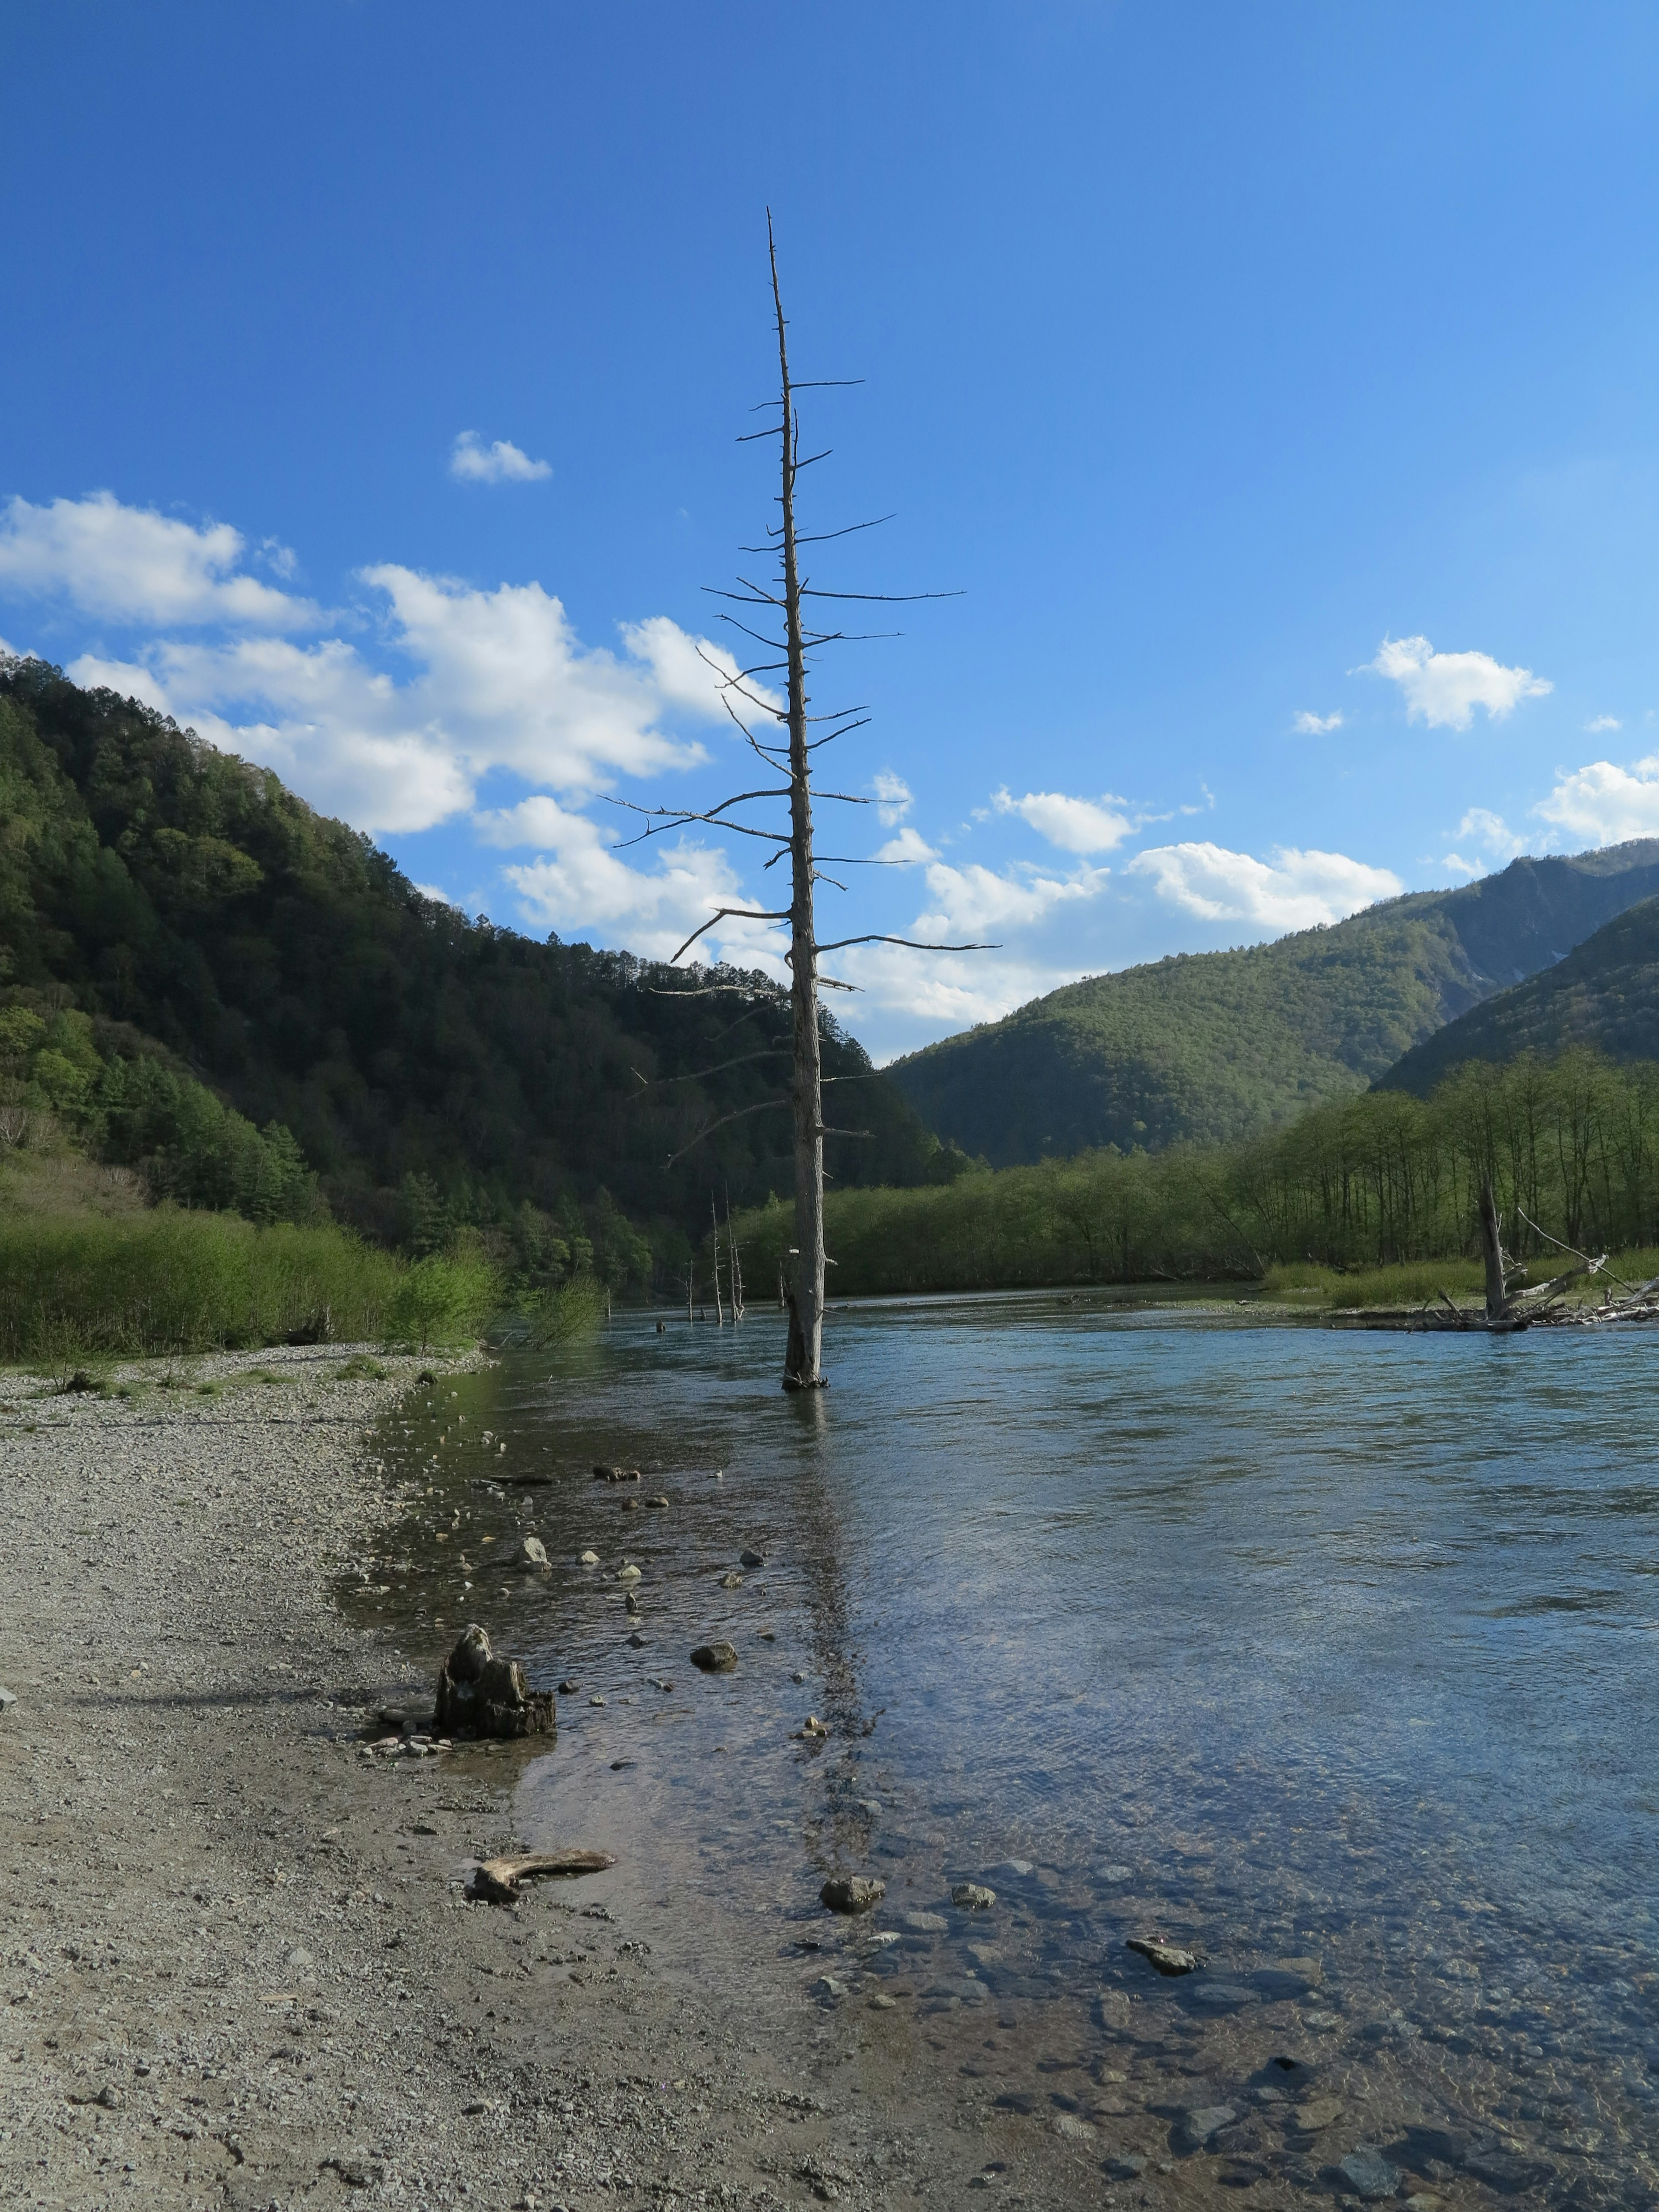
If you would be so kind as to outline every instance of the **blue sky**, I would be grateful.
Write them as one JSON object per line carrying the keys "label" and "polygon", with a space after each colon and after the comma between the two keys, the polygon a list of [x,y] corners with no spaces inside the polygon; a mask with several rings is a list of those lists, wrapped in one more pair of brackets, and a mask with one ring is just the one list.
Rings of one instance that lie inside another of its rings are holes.
{"label": "blue sky", "polygon": [[[821,555],[819,580],[866,590],[959,588],[821,677],[819,702],[871,702],[830,781],[872,804],[828,811],[830,848],[905,864],[853,871],[823,928],[996,939],[985,955],[848,954],[841,1012],[881,1057],[1000,1012],[1070,976],[1328,921],[1394,890],[1451,883],[1532,852],[1659,833],[1655,514],[1659,486],[1659,18],[1650,7],[1216,5],[435,7],[414,0],[296,0],[279,10],[15,0],[0,18],[9,341],[0,357],[0,638],[155,700],[381,839],[417,881],[514,927],[666,953],[718,902],[774,903],[749,856],[707,836],[623,852],[611,798],[708,804],[742,768],[695,641],[721,642],[715,599],[771,514],[769,448],[734,443],[771,384],[764,209],[777,219],[796,374],[866,380],[811,400],[808,527],[897,517]],[[761,925],[731,923],[714,940],[732,957],[776,959]]]}

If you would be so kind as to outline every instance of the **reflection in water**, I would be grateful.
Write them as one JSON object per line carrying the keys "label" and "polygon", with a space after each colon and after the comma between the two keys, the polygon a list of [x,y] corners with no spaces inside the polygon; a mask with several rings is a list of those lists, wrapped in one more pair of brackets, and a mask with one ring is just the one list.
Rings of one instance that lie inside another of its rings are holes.
{"label": "reflection in water", "polygon": [[[1366,1338],[1035,1299],[838,1313],[832,1393],[786,1399],[769,1316],[722,1332],[620,1321],[598,1344],[465,1378],[386,1430],[392,1472],[423,1468],[431,1495],[365,1596],[434,1662],[464,1618],[483,1618],[545,1686],[568,1678],[556,1753],[526,1771],[520,1816],[532,1837],[617,1850],[656,1963],[781,2022],[819,2001],[877,2038],[870,2064],[947,2068],[996,2127],[1042,2127],[1129,2185],[1138,2158],[1172,2163],[1182,2191],[1222,2181],[1358,2188],[1335,2169],[1366,2145],[1417,2185],[1646,2202],[1655,2127],[1653,1701],[1659,1609],[1645,1344]],[[850,1925],[821,1912],[816,1890],[830,1869],[883,1874],[886,1909]],[[1191,1947],[1203,1970],[1167,1981],[1123,1946],[1141,1933]],[[724,1636],[740,1654],[734,1674],[697,1676],[690,1646]],[[555,1562],[544,1578],[493,1564],[532,1531]],[[964,1879],[997,1893],[984,1913],[951,1905]],[[640,1467],[639,1486],[594,1482],[598,1462]],[[617,1573],[640,1566],[636,1616]]]}

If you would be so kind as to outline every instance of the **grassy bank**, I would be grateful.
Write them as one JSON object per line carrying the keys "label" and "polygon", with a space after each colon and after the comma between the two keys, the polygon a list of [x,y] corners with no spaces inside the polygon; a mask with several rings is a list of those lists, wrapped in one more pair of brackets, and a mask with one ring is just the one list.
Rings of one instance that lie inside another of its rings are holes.
{"label": "grassy bank", "polygon": [[298,1341],[390,1341],[423,1348],[476,1335],[499,1300],[495,1271],[471,1253],[434,1255],[412,1265],[334,1226],[257,1225],[234,1215],[163,1207],[118,1213],[26,1214],[0,1218],[0,1360],[52,1362],[87,1355],[143,1355]]}

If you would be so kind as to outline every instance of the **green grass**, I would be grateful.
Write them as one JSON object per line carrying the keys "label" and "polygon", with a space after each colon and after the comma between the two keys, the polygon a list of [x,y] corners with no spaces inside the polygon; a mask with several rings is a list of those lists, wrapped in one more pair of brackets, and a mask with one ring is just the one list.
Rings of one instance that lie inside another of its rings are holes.
{"label": "green grass", "polygon": [[351,1340],[381,1337],[404,1270],[397,1260],[335,1227],[255,1226],[238,1217],[162,1207],[140,1214],[40,1216],[0,1220],[0,1358],[57,1366],[87,1358],[185,1352],[287,1340]]}
{"label": "green grass", "polygon": [[1318,1308],[1401,1308],[1437,1303],[1443,1291],[1455,1302],[1484,1295],[1484,1274],[1480,1262],[1459,1257],[1448,1257],[1347,1272],[1305,1262],[1272,1267],[1262,1282],[1261,1295],[1267,1301]]}

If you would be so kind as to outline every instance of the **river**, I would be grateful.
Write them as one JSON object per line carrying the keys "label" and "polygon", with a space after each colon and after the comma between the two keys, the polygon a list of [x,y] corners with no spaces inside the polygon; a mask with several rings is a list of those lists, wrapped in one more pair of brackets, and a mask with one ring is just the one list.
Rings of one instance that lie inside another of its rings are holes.
{"label": "river", "polygon": [[[1263,2189],[1399,2188],[1626,2204],[1659,2201],[1659,1984],[1652,1906],[1659,1870],[1659,1493],[1652,1337],[1358,1335],[1224,1310],[1137,1310],[1117,1299],[1025,1297],[862,1304],[830,1316],[824,1395],[781,1392],[781,1316],[752,1312],[739,1328],[621,1315],[598,1340],[453,1380],[380,1437],[389,1470],[430,1486],[381,1578],[354,1600],[434,1656],[474,1617],[561,1696],[557,1750],[526,1767],[517,1804],[526,1837],[617,1850],[659,1966],[781,2031],[792,2022],[962,2082],[1011,2126],[1057,2130],[1106,2185]],[[817,1890],[836,1870],[884,1878],[882,1908],[851,1923],[823,1911]],[[1125,1945],[1144,1935],[1191,1950],[1199,1970],[1166,1979]],[[553,1561],[548,1576],[512,1574],[499,1561],[532,1530]],[[724,1637],[739,1655],[731,1674],[699,1675],[690,1649]],[[983,1911],[951,1905],[964,1881],[995,1893]],[[594,1480],[595,1463],[641,1469],[639,1484]]]}

